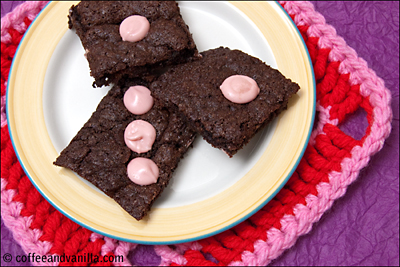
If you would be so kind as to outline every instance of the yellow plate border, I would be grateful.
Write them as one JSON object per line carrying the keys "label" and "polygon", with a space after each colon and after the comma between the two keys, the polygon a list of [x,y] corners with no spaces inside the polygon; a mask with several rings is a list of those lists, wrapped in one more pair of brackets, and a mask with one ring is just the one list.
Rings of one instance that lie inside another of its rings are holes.
{"label": "yellow plate border", "polygon": [[[276,2],[250,2],[230,2],[252,20],[266,37],[275,57],[279,70],[287,77],[299,83],[301,89],[296,98],[290,100],[288,110],[279,115],[276,130],[267,148],[259,160],[249,172],[235,184],[223,192],[206,200],[182,207],[161,209],[157,208],[152,211],[149,219],[138,222],[131,217],[111,199],[91,189],[70,171],[53,166],[52,162],[58,155],[53,146],[46,128],[43,111],[43,85],[48,63],[55,48],[66,31],[67,19],[53,17],[71,6],[73,2],[50,2],[33,21],[21,41],[14,58],[10,71],[7,88],[7,118],[10,135],[15,152],[26,174],[45,199],[70,219],[90,230],[116,239],[143,244],[172,244],[198,240],[224,231],[243,221],[258,211],[276,195],[294,172],[306,148],[314,122],[316,89],[312,64],[305,44],[296,26],[284,9]],[[102,224],[98,217],[104,216],[104,210],[94,210],[91,218],[87,218],[75,210],[71,210],[69,203],[80,205],[85,198],[78,195],[76,200],[60,193],[62,189],[52,191],[59,185],[56,180],[44,180],[39,177],[54,177],[55,173],[63,179],[73,179],[72,185],[89,191],[90,199],[86,201],[90,208],[99,201],[103,201],[107,222],[112,225],[122,223],[125,227],[110,230]],[[52,32],[51,40],[42,40],[45,32]],[[266,23],[264,17],[268,13],[268,19],[283,24]],[[267,188],[260,193],[254,196],[254,188],[263,188]],[[291,138],[298,141],[296,149],[291,148]],[[267,183],[265,177],[277,177],[277,179]],[[287,34],[294,38],[291,42],[287,42]],[[291,153],[273,153],[282,149]],[[20,62],[35,63],[34,67],[29,64],[20,64]],[[287,163],[282,166],[275,165],[282,162]],[[293,131],[293,125],[300,127]],[[247,201],[238,200],[239,196]],[[212,221],[208,216],[213,213]],[[94,216],[99,221],[93,222]],[[29,104],[36,108],[30,109]],[[39,147],[39,151],[32,150]],[[300,113],[305,116],[296,115]]]}

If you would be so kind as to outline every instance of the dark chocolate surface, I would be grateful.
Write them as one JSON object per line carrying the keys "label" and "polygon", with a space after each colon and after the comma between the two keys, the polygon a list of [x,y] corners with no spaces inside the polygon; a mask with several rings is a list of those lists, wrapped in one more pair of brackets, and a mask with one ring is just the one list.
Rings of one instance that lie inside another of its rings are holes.
{"label": "dark chocolate surface", "polygon": [[[179,116],[160,106],[157,101],[149,112],[140,116],[130,113],[123,104],[123,96],[128,87],[137,83],[132,83],[125,86],[114,86],[102,100],[91,117],[54,162],[55,165],[68,168],[92,183],[122,206],[128,213],[138,220],[142,219],[146,215],[155,199],[159,196],[168,183],[179,161],[190,146],[196,134],[185,125]],[[126,145],[123,137],[126,126],[135,119],[142,119],[152,124],[156,130],[156,140],[151,150],[147,153],[139,154],[130,150]],[[159,168],[159,177],[157,183],[145,186],[135,184],[128,178],[126,168],[129,161],[138,156],[152,159]]]}
{"label": "dark chocolate surface", "polygon": [[[123,76],[133,78],[151,75],[160,68],[174,64],[182,63],[198,57],[196,46],[190,33],[188,27],[182,19],[178,5],[175,1],[82,1],[77,5],[71,7],[69,16],[69,28],[74,28],[82,43],[85,50],[91,73],[95,80],[94,85],[100,86],[118,82]],[[136,42],[123,41],[119,33],[119,25],[127,16],[138,15],[144,16],[150,21],[150,30],[143,40]]]}
{"label": "dark chocolate surface", "polygon": [[[229,156],[233,155],[247,143],[255,133],[284,109],[286,108],[289,98],[299,90],[299,86],[285,77],[278,71],[268,66],[258,59],[248,55],[240,51],[221,47],[216,49],[209,50],[201,53],[203,57],[200,60],[172,67],[151,84],[152,94],[170,108],[182,113],[188,123],[212,145],[225,151]],[[249,76],[255,80],[260,88],[260,92],[256,99],[246,104],[237,104],[225,99],[219,87],[227,77],[238,74]]]}

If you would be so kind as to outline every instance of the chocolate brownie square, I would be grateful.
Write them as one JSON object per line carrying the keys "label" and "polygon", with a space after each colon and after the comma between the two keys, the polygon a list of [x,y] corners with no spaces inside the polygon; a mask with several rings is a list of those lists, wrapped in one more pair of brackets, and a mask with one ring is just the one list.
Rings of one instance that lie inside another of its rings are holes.
{"label": "chocolate brownie square", "polygon": [[[155,81],[150,86],[153,96],[163,102],[166,106],[175,111],[181,113],[189,125],[199,133],[211,145],[224,151],[231,157],[248,142],[255,134],[259,130],[287,107],[288,99],[299,90],[299,86],[282,75],[279,71],[272,68],[258,59],[238,50],[231,50],[227,48],[220,47],[218,48],[202,52],[202,59],[188,63],[172,67]],[[233,75],[244,75],[254,79],[261,90],[254,100],[245,104],[234,103],[225,98],[221,91],[220,86],[224,80]]]}
{"label": "chocolate brownie square", "polygon": [[[74,28],[84,47],[92,76],[95,80],[93,85],[98,87],[116,82],[125,76],[131,78],[150,76],[159,70],[170,65],[186,62],[199,56],[196,46],[187,26],[182,18],[178,4],[174,1],[82,1],[78,5],[70,7],[69,22],[69,28]],[[150,24],[150,28],[144,39],[136,42],[123,41],[119,31],[119,26],[124,19],[133,15],[145,16]]]}
{"label": "chocolate brownie square", "polygon": [[[70,169],[93,184],[106,194],[112,198],[131,215],[138,220],[142,219],[146,214],[155,200],[167,185],[179,161],[191,145],[195,137],[195,133],[187,127],[178,115],[167,110],[156,101],[150,111],[142,115],[134,115],[128,111],[123,102],[124,93],[132,85],[148,85],[139,80],[126,82],[125,86],[115,85],[101,101],[96,110],[69,144],[60,154],[53,164]],[[124,130],[129,123],[138,119],[145,120],[155,127],[156,133],[156,138],[151,150],[145,153],[138,154],[127,147],[124,140]],[[138,156],[150,159],[158,166],[159,176],[156,183],[148,185],[139,185],[132,182],[127,176],[127,166],[130,161]]]}

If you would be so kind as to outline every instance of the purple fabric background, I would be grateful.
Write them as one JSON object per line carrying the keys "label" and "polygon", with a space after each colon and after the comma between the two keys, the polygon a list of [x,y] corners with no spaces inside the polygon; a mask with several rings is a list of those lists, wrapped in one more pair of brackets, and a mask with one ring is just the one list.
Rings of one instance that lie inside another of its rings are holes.
{"label": "purple fabric background", "polygon": [[[371,159],[368,166],[362,170],[356,181],[349,187],[345,196],[335,202],[332,208],[322,216],[321,220],[314,225],[310,233],[300,238],[292,248],[284,252],[282,256],[272,262],[271,266],[340,265],[354,265],[358,266],[373,265],[394,266],[399,265],[399,1],[388,1],[320,2],[312,1],[316,10],[326,18],[327,23],[335,27],[339,36],[343,37],[349,46],[356,50],[358,56],[367,61],[369,67],[377,73],[385,82],[386,87],[392,92],[393,129],[382,150]],[[1,265],[8,266],[20,265],[29,267],[28,263],[22,264],[15,261],[15,255],[24,255],[22,249],[15,241],[10,233],[1,220],[1,257],[6,253],[11,253],[14,257],[13,261],[6,263],[1,258]],[[360,111],[355,113],[340,129],[356,138],[362,136],[367,124],[364,113]],[[139,246],[129,256],[133,263],[139,265],[153,265],[158,264],[159,260],[150,246]],[[2,17],[22,1],[1,1],[1,13]]]}

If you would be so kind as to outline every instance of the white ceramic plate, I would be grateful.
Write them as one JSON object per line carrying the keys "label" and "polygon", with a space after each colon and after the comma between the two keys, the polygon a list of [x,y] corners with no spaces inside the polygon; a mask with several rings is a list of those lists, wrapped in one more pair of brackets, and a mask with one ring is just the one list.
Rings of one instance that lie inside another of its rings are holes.
{"label": "white ceramic plate", "polygon": [[296,167],[304,151],[312,127],[315,105],[315,86],[311,64],[302,39],[288,16],[276,2],[179,2],[183,18],[188,25],[199,51],[223,46],[240,50],[259,58],[299,84],[302,90],[290,100],[288,110],[284,112],[267,127],[255,136],[248,145],[231,159],[221,151],[212,147],[198,136],[193,147],[180,163],[169,185],[154,205],[149,215],[138,223],[113,201],[90,183],[68,170],[53,166],[52,162],[94,112],[98,104],[110,87],[92,88],[93,78],[89,76],[89,69],[80,40],[73,31],[67,29],[67,14],[72,2],[51,2],[41,13],[32,24],[21,43],[14,60],[10,76],[7,99],[7,110],[10,131],[15,149],[22,165],[35,186],[53,205],[70,218],[88,228],[105,235],[124,240],[148,244],[169,244],[194,240],[218,233],[244,220],[264,205],[279,191]]}

